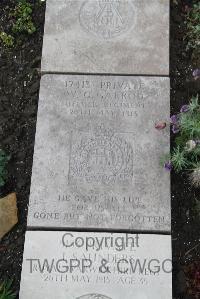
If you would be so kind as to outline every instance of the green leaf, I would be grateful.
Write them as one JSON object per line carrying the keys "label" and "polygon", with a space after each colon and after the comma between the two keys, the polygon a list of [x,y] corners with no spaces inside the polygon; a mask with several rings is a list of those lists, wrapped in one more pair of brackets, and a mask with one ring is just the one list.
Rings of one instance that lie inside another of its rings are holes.
{"label": "green leaf", "polygon": [[196,97],[192,97],[191,101],[189,105],[189,108],[191,112],[193,112],[198,109],[200,108],[199,101],[199,96],[197,95]]}
{"label": "green leaf", "polygon": [[188,50],[191,49],[199,51],[199,45],[200,27],[200,3],[196,4],[193,4],[193,5],[187,15],[186,20],[187,31],[186,32],[185,38],[188,42],[187,47]]}
{"label": "green leaf", "polygon": [[[181,133],[189,137],[188,138],[188,139],[199,138],[200,136],[200,111],[193,110],[186,113],[181,113],[180,117],[180,121]],[[193,102],[193,108],[195,104]]]}
{"label": "green leaf", "polygon": [[184,134],[181,134],[181,135],[175,138],[175,143],[176,145],[182,147],[180,148],[184,148],[186,143],[188,140],[188,136]]}
{"label": "green leaf", "polygon": [[4,282],[0,284],[0,299],[12,299],[16,298],[16,294],[14,292],[13,293],[11,289],[13,281],[11,280]]}
{"label": "green leaf", "polygon": [[175,171],[179,172],[185,169],[188,165],[188,161],[186,156],[186,152],[183,150],[181,150],[180,146],[177,146],[177,148],[175,148],[172,154],[171,160],[173,167],[175,170]]}

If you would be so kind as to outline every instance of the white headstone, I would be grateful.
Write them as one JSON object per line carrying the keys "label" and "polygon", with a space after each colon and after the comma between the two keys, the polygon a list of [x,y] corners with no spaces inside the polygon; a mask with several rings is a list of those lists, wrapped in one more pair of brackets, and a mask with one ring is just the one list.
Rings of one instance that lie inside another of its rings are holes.
{"label": "white headstone", "polygon": [[46,72],[101,73],[134,74],[169,75],[169,0],[75,0],[47,0],[46,19],[43,48],[42,71]]}
{"label": "white headstone", "polygon": [[134,235],[102,233],[56,232],[27,232],[25,245],[23,266],[21,284],[20,299],[34,298],[41,299],[110,299],[168,299],[172,298],[171,269],[171,237],[158,235]]}
{"label": "white headstone", "polygon": [[41,84],[34,157],[28,221],[28,226],[36,227],[73,228],[122,229],[153,231],[170,231],[170,183],[169,174],[160,164],[160,159],[169,152],[169,126],[161,131],[155,129],[155,124],[159,121],[169,121],[169,78],[124,76],[45,75],[42,79]]}

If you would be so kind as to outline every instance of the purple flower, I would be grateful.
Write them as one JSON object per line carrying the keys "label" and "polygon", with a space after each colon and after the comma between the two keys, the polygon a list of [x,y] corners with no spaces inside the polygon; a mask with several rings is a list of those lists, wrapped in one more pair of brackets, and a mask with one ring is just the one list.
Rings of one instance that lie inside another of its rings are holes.
{"label": "purple flower", "polygon": [[172,128],[172,132],[175,134],[179,133],[180,129],[178,125],[173,125]]}
{"label": "purple flower", "polygon": [[179,120],[179,119],[178,115],[172,115],[170,119],[172,124],[177,124]]}
{"label": "purple flower", "polygon": [[164,163],[164,167],[167,171],[171,171],[172,169],[172,165],[171,161],[167,161]]}
{"label": "purple flower", "polygon": [[189,111],[189,105],[183,105],[180,110],[181,113],[184,113]]}
{"label": "purple flower", "polygon": [[200,69],[195,69],[192,74],[195,80],[198,80],[196,79],[200,78]]}

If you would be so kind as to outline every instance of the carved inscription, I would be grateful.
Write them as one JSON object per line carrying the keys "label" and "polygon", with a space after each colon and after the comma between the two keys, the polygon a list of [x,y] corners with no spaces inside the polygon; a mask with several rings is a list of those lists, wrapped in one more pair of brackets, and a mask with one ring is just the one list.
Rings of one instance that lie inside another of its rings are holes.
{"label": "carved inscription", "polygon": [[[76,80],[65,81],[65,98],[66,96],[65,105],[67,108],[67,113],[72,116],[77,117],[83,117],[87,118],[91,116],[100,117],[98,118],[105,117],[109,119],[122,118],[136,118],[139,112],[144,109],[145,102],[148,104],[147,100],[146,102],[147,94],[143,92],[145,87],[142,80],[138,78],[139,79],[131,80],[132,81],[122,80],[112,82],[108,80],[102,80],[95,83],[91,80],[82,81]],[[153,92],[156,93],[156,89],[153,89]]]}
{"label": "carved inscription", "polygon": [[80,10],[79,16],[81,25],[87,32],[92,33],[101,38],[106,39],[111,39],[125,32],[132,27],[135,22],[135,14],[134,9],[130,1],[124,0],[89,0],[85,1]]}

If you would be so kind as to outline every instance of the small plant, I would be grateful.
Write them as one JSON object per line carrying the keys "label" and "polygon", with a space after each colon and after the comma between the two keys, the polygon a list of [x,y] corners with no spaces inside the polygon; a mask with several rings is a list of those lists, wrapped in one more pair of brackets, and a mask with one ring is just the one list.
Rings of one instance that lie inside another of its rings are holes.
{"label": "small plant", "polygon": [[170,157],[166,158],[164,164],[166,169],[171,170],[172,167],[177,173],[184,170],[190,171],[190,180],[192,184],[196,187],[200,187],[200,105],[198,95],[192,98],[189,105],[183,105],[180,111],[177,115],[173,115],[171,118],[172,132],[178,136],[175,139],[175,146],[172,152]]}
{"label": "small plant", "polygon": [[187,29],[186,38],[188,42],[187,45],[187,49],[197,50],[200,53],[200,11],[200,2],[194,4],[190,10],[188,10],[186,22]]}
{"label": "small plant", "polygon": [[7,176],[7,172],[6,167],[8,162],[10,158],[10,157],[6,155],[5,151],[4,151],[0,149],[0,187],[3,187],[5,184]]}
{"label": "small plant", "polygon": [[0,32],[0,39],[2,43],[4,46],[9,48],[14,46],[14,37],[4,32]]}
{"label": "small plant", "polygon": [[[33,9],[32,10],[33,5],[26,0],[17,0],[16,2],[15,8],[10,10],[9,17],[12,21],[11,24],[12,24],[9,28],[9,32],[7,33],[2,30],[1,32],[0,30],[0,41],[3,45],[4,47],[9,48],[14,47],[16,43],[17,42],[21,43],[24,34],[32,34],[36,31],[36,27],[34,24],[32,17]],[[40,4],[43,2],[39,2]],[[21,36],[18,35],[21,34]]]}
{"label": "small plant", "polygon": [[171,161],[172,164],[174,169],[175,169],[175,171],[179,172],[183,169],[187,167],[188,163],[187,158],[185,154],[185,151],[182,150],[179,145],[174,149],[174,150],[172,154]]}
{"label": "small plant", "polygon": [[12,299],[16,298],[16,296],[11,289],[12,285],[12,281],[7,281],[9,282],[4,282],[0,284],[0,299]]}
{"label": "small plant", "polygon": [[15,21],[12,29],[14,33],[26,33],[31,34],[35,32],[36,30],[36,28],[33,22],[32,17],[32,5],[25,0],[18,0],[18,3],[15,8],[13,15],[15,19]]}

